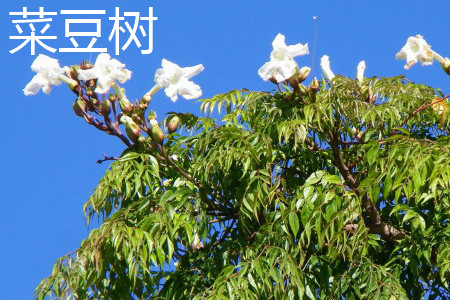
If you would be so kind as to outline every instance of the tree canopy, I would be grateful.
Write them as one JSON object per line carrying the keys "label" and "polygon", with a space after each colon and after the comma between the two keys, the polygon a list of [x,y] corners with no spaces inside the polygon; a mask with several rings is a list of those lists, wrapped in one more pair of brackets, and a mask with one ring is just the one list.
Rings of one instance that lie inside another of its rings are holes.
{"label": "tree canopy", "polygon": [[[106,157],[103,161],[113,161],[83,208],[88,221],[97,216],[102,222],[77,249],[56,261],[50,276],[42,281],[36,291],[36,298],[103,299],[321,299],[416,299],[429,295],[429,299],[449,297],[450,256],[448,219],[450,211],[450,159],[448,99],[439,89],[408,81],[402,76],[383,78],[377,77],[352,79],[341,75],[304,85],[305,76],[297,69],[295,76],[276,83],[274,92],[238,90],[201,100],[202,113],[197,115],[173,111],[161,122],[151,110],[151,92],[135,103],[128,101],[120,87],[108,97],[100,97],[94,90],[99,82],[95,79],[80,80],[79,72],[93,68],[88,62],[71,68],[69,86],[76,95],[74,112],[96,128],[121,139],[128,147],[118,158]],[[122,123],[127,135],[119,130]]]}

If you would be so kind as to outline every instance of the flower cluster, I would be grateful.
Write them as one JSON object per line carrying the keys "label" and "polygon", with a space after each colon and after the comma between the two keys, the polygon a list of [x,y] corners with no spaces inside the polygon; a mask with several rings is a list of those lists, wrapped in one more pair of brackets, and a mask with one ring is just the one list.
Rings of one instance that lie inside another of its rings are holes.
{"label": "flower cluster", "polygon": [[298,66],[293,57],[309,54],[308,44],[303,45],[299,43],[295,45],[287,46],[285,42],[285,36],[279,33],[275,38],[272,43],[273,49],[270,55],[270,61],[266,63],[259,69],[258,73],[262,79],[266,81],[272,79],[278,83],[290,79],[298,70]]}
{"label": "flower cluster", "polygon": [[[42,89],[44,93],[49,94],[53,85],[58,85],[62,82],[66,83],[76,96],[73,107],[75,113],[97,128],[110,134],[118,136],[128,145],[144,141],[143,132],[147,133],[154,144],[161,144],[165,137],[159,125],[154,112],[149,112],[146,119],[146,111],[154,94],[163,88],[166,95],[171,101],[177,102],[179,94],[186,99],[193,99],[201,97],[202,91],[200,86],[191,81],[192,77],[200,73],[205,69],[202,64],[183,68],[172,62],[162,58],[161,68],[157,69],[154,77],[155,85],[144,95],[140,101],[132,102],[128,100],[124,88],[118,86],[131,79],[132,72],[125,68],[125,64],[113,58],[107,53],[100,53],[93,65],[87,62],[79,65],[61,67],[58,61],[40,53],[30,67],[36,74],[23,90],[25,95],[35,95]],[[259,76],[265,81],[270,81],[277,84],[280,89],[280,84],[289,89],[289,84],[293,89],[292,96],[297,95],[299,100],[304,101],[302,96],[307,93],[316,93],[320,88],[319,82],[315,76],[308,87],[302,84],[310,74],[311,68],[307,66],[299,67],[294,58],[309,54],[308,44],[286,45],[285,36],[280,33],[273,39],[270,59],[258,71]],[[433,60],[437,60],[450,75],[450,59],[443,57],[433,50],[420,34],[408,38],[404,47],[396,55],[396,59],[406,59],[406,70],[418,62],[424,65],[431,65]],[[370,82],[363,79],[366,66],[365,61],[361,61],[357,66],[356,79],[362,89],[363,93],[367,93],[368,101],[373,103],[374,97],[371,93]],[[331,69],[329,55],[323,55],[320,60],[320,65],[325,79],[332,85],[336,76]],[[176,115],[166,122],[168,134],[175,133],[181,120]],[[440,115],[448,110],[444,103],[433,105]],[[120,125],[124,126],[128,140],[120,130]],[[103,116],[104,122],[97,120],[95,115]]]}

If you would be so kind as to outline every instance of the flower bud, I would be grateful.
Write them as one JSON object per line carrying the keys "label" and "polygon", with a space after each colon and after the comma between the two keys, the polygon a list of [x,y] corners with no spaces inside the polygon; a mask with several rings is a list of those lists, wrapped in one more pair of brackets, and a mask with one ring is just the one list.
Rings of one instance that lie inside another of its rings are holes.
{"label": "flower bud", "polygon": [[80,68],[83,70],[85,70],[90,69],[94,67],[95,66],[87,61],[85,62],[80,64]]}
{"label": "flower bud", "polygon": [[155,111],[150,111],[148,116],[147,118],[150,123],[151,123],[151,120],[155,120],[157,119],[157,115]]}
{"label": "flower bud", "polygon": [[170,120],[167,126],[168,128],[169,133],[171,133],[175,132],[178,128],[180,122],[180,118],[177,116],[173,116]]}
{"label": "flower bud", "polygon": [[154,141],[159,144],[161,144],[162,143],[164,139],[164,135],[156,119],[152,119],[151,121],[150,119],[151,129],[151,136]]}
{"label": "flower bud", "polygon": [[309,87],[310,87],[311,91],[316,92],[319,90],[320,86],[319,82],[315,76],[314,78]]}
{"label": "flower bud", "polygon": [[204,247],[204,246],[199,237],[197,233],[196,232],[194,239],[194,240],[191,246],[192,248],[198,250],[196,249],[200,249]]}
{"label": "flower bud", "polygon": [[91,79],[87,81],[87,85],[90,87],[94,88],[96,86],[97,80],[98,79]]}
{"label": "flower bud", "polygon": [[101,112],[103,116],[108,116],[110,113],[111,107],[111,103],[108,99],[104,99],[106,100],[103,100],[101,108]]}
{"label": "flower bud", "polygon": [[143,143],[144,143],[146,139],[145,138],[142,134],[140,134],[138,140],[138,142]]}
{"label": "flower bud", "polygon": [[299,71],[298,79],[300,83],[304,81],[309,75],[311,71],[311,68],[306,66],[304,67],[302,67]]}
{"label": "flower bud", "polygon": [[141,102],[148,104],[149,104],[152,98],[152,96],[148,94],[146,94],[142,97]]}
{"label": "flower bud", "polygon": [[299,83],[299,88],[301,93],[303,94],[307,94],[309,91],[310,93],[310,91],[309,87],[304,86],[306,85],[300,84]]}
{"label": "flower bud", "polygon": [[77,70],[78,66],[73,66],[72,68],[68,68],[66,71],[66,73],[67,77],[68,77],[74,80],[78,80],[78,74]]}
{"label": "flower bud", "polygon": [[130,101],[129,101],[125,98],[121,98],[119,102],[120,106],[121,109],[124,114],[128,114],[132,112],[133,108],[133,106]]}
{"label": "flower bud", "polygon": [[148,103],[143,103],[141,102],[137,104],[137,106],[140,110],[145,111],[147,109],[148,105]]}
{"label": "flower bud", "polygon": [[77,81],[74,81],[74,82],[68,85],[71,91],[75,93],[78,96],[82,93],[82,89],[80,85],[79,85]]}
{"label": "flower bud", "polygon": [[353,136],[356,136],[357,132],[357,129],[355,127],[351,127],[351,132]]}
{"label": "flower bud", "polygon": [[90,97],[96,97],[96,95],[93,89],[92,88],[88,88],[86,91],[86,95]]}
{"label": "flower bud", "polygon": [[108,97],[108,100],[112,102],[115,102],[118,98],[115,94],[111,93],[110,93]]}
{"label": "flower bud", "polygon": [[126,133],[130,140],[135,143],[138,142],[141,135],[141,130],[138,124],[137,124],[129,117],[125,115],[121,115],[120,121],[125,127]]}
{"label": "flower bud", "polygon": [[84,117],[86,110],[86,106],[85,102],[81,99],[77,99],[73,104],[73,109],[76,115],[82,117]]}
{"label": "flower bud", "polygon": [[288,80],[289,84],[294,88],[296,88],[300,83],[298,76],[298,73],[295,73],[295,74],[291,76]]}

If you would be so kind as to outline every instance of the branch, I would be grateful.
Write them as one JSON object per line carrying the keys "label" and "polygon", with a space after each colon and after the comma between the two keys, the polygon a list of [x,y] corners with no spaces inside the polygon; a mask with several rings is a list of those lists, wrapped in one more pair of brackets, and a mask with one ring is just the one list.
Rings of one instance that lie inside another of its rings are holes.
{"label": "branch", "polygon": [[101,155],[105,158],[97,160],[97,163],[100,164],[106,161],[113,160],[115,160],[113,161],[120,159],[117,157],[109,157],[104,154]]}
{"label": "branch", "polygon": [[446,99],[450,97],[450,94],[448,95],[430,103],[423,105],[411,113],[404,121],[399,127],[403,127],[408,121],[418,113],[423,110],[440,102],[445,100]]}
{"label": "branch", "polygon": [[[407,237],[406,232],[400,229],[395,228],[382,221],[381,217],[375,205],[366,193],[358,188],[358,181],[347,165],[344,163],[339,146],[340,142],[339,135],[335,132],[332,136],[331,144],[330,144],[333,155],[334,161],[350,189],[352,189],[358,196],[362,196],[362,203],[361,203],[364,213],[363,217],[365,225],[369,232],[369,233],[378,234],[385,239],[395,243],[399,240]],[[347,227],[348,230],[350,227]]]}

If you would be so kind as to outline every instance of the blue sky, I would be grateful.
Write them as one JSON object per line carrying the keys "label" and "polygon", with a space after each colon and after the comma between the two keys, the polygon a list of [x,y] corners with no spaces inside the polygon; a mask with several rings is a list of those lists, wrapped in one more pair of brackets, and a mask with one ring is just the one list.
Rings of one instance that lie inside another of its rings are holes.
{"label": "blue sky", "polygon": [[[366,76],[390,76],[405,74],[410,80],[441,88],[448,93],[448,77],[438,64],[426,67],[415,66],[409,72],[403,69],[404,61],[396,61],[394,57],[410,35],[422,34],[435,50],[444,56],[450,56],[449,40],[448,1],[385,1],[302,1],[296,0],[274,1],[212,1],[203,0],[193,1],[179,0],[129,1],[83,0],[67,2],[34,0],[30,1],[2,1],[1,44],[2,115],[0,119],[0,199],[2,207],[0,214],[0,254],[2,270],[0,274],[1,299],[29,299],[40,280],[50,274],[55,260],[78,247],[82,239],[87,237],[89,231],[83,219],[82,206],[109,164],[95,164],[102,155],[117,156],[125,147],[119,140],[96,130],[74,115],[71,108],[73,97],[64,85],[55,88],[50,95],[40,94],[26,98],[21,91],[34,74],[29,68],[33,60],[28,45],[14,54],[9,53],[20,41],[7,38],[18,34],[9,12],[20,11],[26,5],[29,11],[38,11],[40,5],[47,11],[79,9],[105,9],[106,15],[96,17],[102,19],[102,34],[97,43],[114,55],[114,46],[107,40],[113,24],[107,18],[114,15],[114,8],[119,6],[121,13],[138,11],[144,16],[148,16],[148,7],[154,7],[154,14],[158,19],[154,24],[154,52],[143,56],[133,43],[117,57],[133,72],[133,78],[125,84],[129,99],[139,98],[152,87],[154,73],[164,57],[184,67],[202,63],[206,70],[193,80],[202,87],[204,98],[237,88],[271,90],[274,85],[262,81],[257,74],[258,68],[267,61],[271,50],[271,42],[277,33],[284,33],[287,44],[308,43],[312,52],[314,37],[313,16],[317,16],[317,44],[315,54],[296,58],[300,66],[311,66],[315,60],[315,75],[322,76],[318,68],[320,57],[325,54],[330,56],[332,69],[335,73],[354,77],[358,61],[365,59],[367,67]],[[152,108],[162,117],[167,111],[180,111],[199,112],[199,103],[182,99],[173,104],[163,93],[158,93],[152,102]],[[47,35],[56,35],[59,39],[47,42],[56,48],[69,47],[70,43],[64,36],[64,16],[58,14],[50,24]],[[94,60],[97,54],[81,53],[51,53],[37,46],[36,53],[43,53],[59,59],[62,65],[76,64],[90,57]],[[144,49],[148,40],[138,35]],[[35,30],[40,30],[43,25],[37,24]]]}

